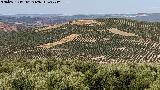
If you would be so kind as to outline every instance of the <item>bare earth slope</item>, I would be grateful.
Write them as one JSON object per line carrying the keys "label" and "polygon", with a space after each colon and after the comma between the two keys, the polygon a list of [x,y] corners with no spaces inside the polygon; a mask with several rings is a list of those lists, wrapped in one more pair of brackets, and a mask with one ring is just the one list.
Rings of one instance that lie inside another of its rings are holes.
{"label": "bare earth slope", "polygon": [[117,29],[115,28],[111,28],[113,29],[108,29],[109,31],[115,34],[118,34],[124,36],[139,36],[132,33],[128,33]]}
{"label": "bare earth slope", "polygon": [[53,47],[57,45],[63,44],[74,40],[75,39],[80,35],[77,34],[72,34],[68,36],[63,38],[60,40],[52,43],[48,43],[43,45],[37,46],[40,47],[45,48],[49,48]]}

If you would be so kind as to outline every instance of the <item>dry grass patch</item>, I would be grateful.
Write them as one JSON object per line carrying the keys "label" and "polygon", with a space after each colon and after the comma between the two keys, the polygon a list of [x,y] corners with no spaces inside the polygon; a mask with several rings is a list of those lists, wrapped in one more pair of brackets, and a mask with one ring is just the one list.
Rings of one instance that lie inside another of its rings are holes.
{"label": "dry grass patch", "polygon": [[98,24],[98,25],[102,23],[100,22],[95,21],[97,20],[75,20],[73,21],[72,21],[71,25],[75,25],[73,24],[80,25],[87,25]]}
{"label": "dry grass patch", "polygon": [[49,48],[53,47],[57,45],[59,45],[72,41],[78,37],[80,35],[76,34],[72,34],[70,35],[65,37],[58,41],[52,43],[48,43],[43,45],[37,46],[40,47],[45,48]]}
{"label": "dry grass patch", "polygon": [[47,32],[52,31],[52,29],[55,29],[60,27],[66,24],[67,23],[64,23],[62,24],[50,25],[50,26],[36,30],[36,32],[42,31]]}
{"label": "dry grass patch", "polygon": [[111,28],[113,29],[108,29],[109,31],[115,34],[118,34],[124,36],[139,36],[133,33],[130,33],[119,30],[115,28]]}

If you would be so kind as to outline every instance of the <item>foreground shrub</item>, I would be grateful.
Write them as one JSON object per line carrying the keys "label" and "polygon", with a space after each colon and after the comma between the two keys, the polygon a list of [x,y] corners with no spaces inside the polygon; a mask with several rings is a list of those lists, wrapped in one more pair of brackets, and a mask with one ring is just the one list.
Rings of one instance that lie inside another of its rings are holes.
{"label": "foreground shrub", "polygon": [[67,61],[60,59],[49,59],[47,60],[36,60],[16,61],[17,60],[9,61],[1,61],[0,64],[0,90],[159,90],[160,88],[160,65],[158,64],[99,64],[94,62],[73,60]]}

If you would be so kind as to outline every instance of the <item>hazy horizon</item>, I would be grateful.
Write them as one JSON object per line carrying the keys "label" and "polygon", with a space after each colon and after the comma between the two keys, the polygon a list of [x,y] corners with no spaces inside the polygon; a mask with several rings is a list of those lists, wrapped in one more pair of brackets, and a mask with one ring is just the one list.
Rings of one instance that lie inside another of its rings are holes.
{"label": "hazy horizon", "polygon": [[[118,1],[116,0],[107,0],[109,1],[103,0],[99,1],[85,0],[64,0],[60,0],[61,2],[57,4],[19,4],[16,3],[12,4],[4,4],[0,3],[0,14],[7,15],[24,14],[57,14],[70,15],[87,14],[87,15],[94,14],[129,14],[146,13],[160,13],[160,1],[158,0],[129,0]],[[45,1],[49,1],[51,0],[47,0]],[[34,0],[29,0],[32,1]],[[39,0],[42,1],[44,0]],[[22,0],[24,1],[26,0]],[[52,0],[54,1],[56,0]]]}
{"label": "hazy horizon", "polygon": [[[160,14],[160,13],[155,13],[157,12],[153,13],[142,12],[139,12],[135,13],[104,13],[96,14],[98,13],[88,14],[82,14],[84,13],[80,14],[71,14],[74,15],[105,15],[116,14],[120,14],[118,15],[123,14],[138,14],[142,13],[147,14]],[[66,14],[60,14],[56,13],[58,14],[54,13],[43,13],[45,14],[41,13],[27,13],[13,14],[1,14],[0,12],[0,15],[68,15]],[[69,14],[68,16],[70,16]]]}

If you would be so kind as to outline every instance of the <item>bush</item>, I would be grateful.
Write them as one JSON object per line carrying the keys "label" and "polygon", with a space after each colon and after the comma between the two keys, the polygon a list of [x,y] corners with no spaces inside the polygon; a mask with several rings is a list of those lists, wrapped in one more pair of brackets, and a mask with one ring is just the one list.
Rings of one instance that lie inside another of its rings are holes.
{"label": "bush", "polygon": [[159,90],[160,88],[160,65],[158,64],[99,64],[94,62],[73,60],[67,61],[60,59],[49,59],[47,60],[36,60],[28,61],[30,60],[22,61],[15,61],[17,60],[11,61],[2,61],[0,65],[1,70],[0,71],[0,90],[105,90]]}

